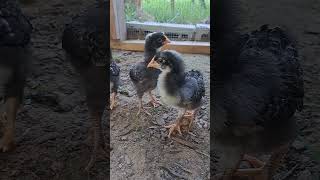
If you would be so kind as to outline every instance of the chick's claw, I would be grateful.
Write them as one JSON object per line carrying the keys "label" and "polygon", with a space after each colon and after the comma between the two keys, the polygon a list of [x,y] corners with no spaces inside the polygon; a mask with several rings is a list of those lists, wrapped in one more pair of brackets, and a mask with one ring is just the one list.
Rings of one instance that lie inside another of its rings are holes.
{"label": "chick's claw", "polygon": [[116,101],[114,100],[115,101],[111,101],[110,110],[113,110],[116,105]]}
{"label": "chick's claw", "polygon": [[164,126],[165,128],[169,128],[169,132],[168,137],[170,138],[172,134],[176,131],[178,131],[179,134],[182,135],[181,128],[181,127],[180,123],[174,123],[176,124],[167,125],[169,126]]}
{"label": "chick's claw", "polygon": [[161,106],[162,104],[150,93],[149,95],[151,100],[150,101],[149,103],[153,105],[154,108]]}
{"label": "chick's claw", "polygon": [[112,94],[110,97],[110,102],[111,100],[110,105],[110,110],[113,110],[116,105],[116,95],[117,94],[113,93]]}
{"label": "chick's claw", "polygon": [[153,99],[148,103],[151,103],[152,104],[154,108],[158,107],[162,105],[160,102],[155,99]]}
{"label": "chick's claw", "polygon": [[143,112],[148,115],[151,116],[151,113],[150,113],[145,109],[149,107],[139,107],[139,109],[136,115],[136,116],[140,115],[141,112]]}
{"label": "chick's claw", "polygon": [[3,152],[11,151],[11,150],[15,149],[15,144],[13,138],[7,137],[2,137],[2,139],[0,141],[0,151]]}

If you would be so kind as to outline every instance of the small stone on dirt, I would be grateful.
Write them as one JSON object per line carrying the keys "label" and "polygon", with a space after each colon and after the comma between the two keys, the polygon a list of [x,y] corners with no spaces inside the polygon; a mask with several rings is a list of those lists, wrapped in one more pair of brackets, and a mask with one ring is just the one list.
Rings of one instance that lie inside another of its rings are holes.
{"label": "small stone on dirt", "polygon": [[127,165],[131,164],[131,161],[129,157],[127,156],[125,156],[125,160],[126,164],[129,164]]}
{"label": "small stone on dirt", "polygon": [[126,141],[128,139],[127,136],[122,136],[121,139],[122,141]]}
{"label": "small stone on dirt", "polygon": [[121,162],[119,165],[120,170],[123,166],[123,164]]}
{"label": "small stone on dirt", "polygon": [[305,145],[302,141],[298,140],[297,140],[295,141],[294,141],[292,145],[294,149],[298,150],[296,151],[301,151],[305,150]]}
{"label": "small stone on dirt", "polygon": [[161,126],[163,126],[165,123],[164,118],[157,118],[156,121],[157,124]]}
{"label": "small stone on dirt", "polygon": [[204,123],[203,128],[206,129],[208,128],[208,124],[206,123]]}
{"label": "small stone on dirt", "polygon": [[163,119],[167,120],[169,116],[168,114],[163,114],[162,119]]}

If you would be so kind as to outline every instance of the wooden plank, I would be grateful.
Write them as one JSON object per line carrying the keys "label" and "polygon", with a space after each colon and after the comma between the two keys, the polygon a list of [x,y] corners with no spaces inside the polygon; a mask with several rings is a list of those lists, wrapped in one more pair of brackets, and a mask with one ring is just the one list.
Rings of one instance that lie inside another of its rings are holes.
{"label": "wooden plank", "polygon": [[114,14],[114,21],[115,27],[116,39],[123,40],[125,40],[127,32],[126,31],[125,14],[124,0],[112,0],[112,6]]}
{"label": "wooden plank", "polygon": [[[208,42],[204,42],[186,41],[172,41],[171,43],[162,48],[162,50],[167,49],[175,50],[181,53],[196,54],[210,54],[210,43]],[[111,48],[116,49],[132,51],[144,51],[144,41],[142,40],[133,40],[119,41],[115,40],[117,41],[111,41],[110,44]]]}
{"label": "wooden plank", "polygon": [[111,40],[115,40],[118,39],[117,36],[116,30],[115,17],[113,5],[113,1],[115,0],[111,0],[110,3],[110,34]]}

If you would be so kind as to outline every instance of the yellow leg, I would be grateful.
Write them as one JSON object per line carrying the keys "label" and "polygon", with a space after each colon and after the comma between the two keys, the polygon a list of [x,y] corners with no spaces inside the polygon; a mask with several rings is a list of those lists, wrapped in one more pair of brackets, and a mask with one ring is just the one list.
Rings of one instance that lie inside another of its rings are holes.
{"label": "yellow leg", "polygon": [[111,94],[110,101],[110,110],[111,110],[115,107],[116,103],[116,92],[114,92]]}
{"label": "yellow leg", "polygon": [[92,122],[92,126],[93,136],[92,140],[93,146],[93,150],[91,155],[90,160],[85,169],[87,171],[88,171],[92,168],[96,161],[99,154],[100,153],[102,153],[103,157],[106,158],[110,158],[109,153],[110,151],[105,143],[104,138],[102,131],[101,122],[102,113],[91,113],[90,116],[90,118]]}
{"label": "yellow leg", "polygon": [[14,137],[15,135],[15,124],[17,113],[19,106],[19,102],[17,97],[9,97],[5,102],[5,110],[3,113],[1,118],[4,123],[4,132],[3,136],[0,141],[0,151],[5,152],[14,149],[15,145]]}
{"label": "yellow leg", "polygon": [[182,116],[184,117],[190,120],[189,121],[187,132],[188,131],[190,131],[192,125],[195,118],[195,113],[196,115],[197,110],[193,110],[191,111],[186,111],[186,113]]}
{"label": "yellow leg", "polygon": [[139,98],[139,107],[138,111],[136,115],[138,116],[142,111],[148,115],[151,116],[151,114],[147,111],[146,111],[144,106],[143,108],[142,98]]}
{"label": "yellow leg", "polygon": [[181,135],[182,134],[181,129],[182,122],[181,122],[186,111],[185,110],[183,111],[179,111],[179,113],[178,118],[177,118],[175,123],[167,126],[165,126],[165,128],[169,128],[169,132],[168,137],[170,138],[172,134],[176,131]]}
{"label": "yellow leg", "polygon": [[151,91],[148,92],[148,93],[151,100],[150,102],[153,106],[155,108],[161,105],[162,104],[158,101],[157,100],[154,96],[153,96]]}
{"label": "yellow leg", "polygon": [[244,155],[242,159],[246,161],[248,161],[254,165],[252,166],[256,166],[255,168],[241,169],[234,169],[227,171],[226,171],[222,174],[216,175],[216,179],[231,180],[233,176],[234,177],[251,177],[256,180],[271,180],[277,169],[279,167],[284,156],[288,150],[289,146],[287,143],[286,145],[282,146],[272,153],[271,157],[270,158],[267,163],[265,163],[253,157],[246,155]]}
{"label": "yellow leg", "polygon": [[274,151],[271,156],[269,160],[265,165],[263,169],[263,171],[259,178],[258,176],[257,179],[265,180],[271,180],[276,171],[280,166],[283,159],[285,155],[289,149],[289,144],[285,144]]}

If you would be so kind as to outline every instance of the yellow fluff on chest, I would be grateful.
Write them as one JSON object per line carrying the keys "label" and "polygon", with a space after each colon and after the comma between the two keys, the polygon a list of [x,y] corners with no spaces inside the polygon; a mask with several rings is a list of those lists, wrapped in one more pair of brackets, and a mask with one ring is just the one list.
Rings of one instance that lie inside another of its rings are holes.
{"label": "yellow fluff on chest", "polygon": [[177,106],[180,100],[180,96],[178,94],[172,95],[168,93],[167,89],[167,85],[165,81],[169,72],[171,71],[167,70],[163,70],[161,74],[159,75],[158,82],[157,86],[159,91],[160,96],[160,100],[165,104],[170,105]]}

